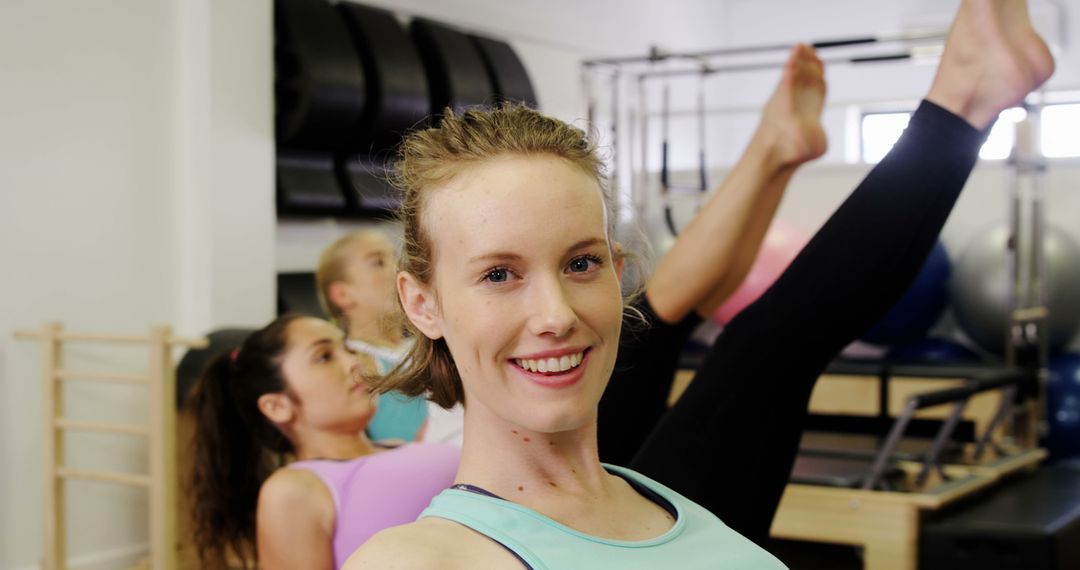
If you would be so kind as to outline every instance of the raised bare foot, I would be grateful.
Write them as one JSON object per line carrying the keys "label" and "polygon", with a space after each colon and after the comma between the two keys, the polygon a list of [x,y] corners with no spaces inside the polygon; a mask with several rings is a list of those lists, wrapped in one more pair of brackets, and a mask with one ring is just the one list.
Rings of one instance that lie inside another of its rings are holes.
{"label": "raised bare foot", "polygon": [[1047,80],[1054,71],[1054,61],[1047,46],[1031,26],[1026,0],[963,0],[949,33],[935,79],[926,98],[962,117],[978,129],[985,129],[993,122],[1001,111],[1022,101],[1027,94]]}
{"label": "raised bare foot", "polygon": [[764,108],[755,137],[759,143],[764,144],[781,167],[795,167],[821,156],[826,151],[827,141],[821,122],[825,96],[825,85],[823,65],[811,46],[799,43],[792,50],[784,67],[781,80]]}

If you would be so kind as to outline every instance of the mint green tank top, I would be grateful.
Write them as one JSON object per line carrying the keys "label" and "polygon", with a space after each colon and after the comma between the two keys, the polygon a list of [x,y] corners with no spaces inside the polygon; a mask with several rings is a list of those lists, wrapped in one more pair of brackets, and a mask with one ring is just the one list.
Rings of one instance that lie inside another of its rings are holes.
{"label": "mint green tank top", "polygon": [[787,567],[768,552],[729,528],[710,512],[663,485],[629,469],[605,465],[608,471],[624,478],[646,496],[651,493],[670,504],[676,515],[675,525],[663,535],[645,541],[618,541],[591,536],[565,526],[533,510],[503,499],[457,488],[448,489],[438,495],[420,517],[438,517],[458,522],[500,543],[533,570],[558,570],[583,568],[654,569],[665,568],[713,570],[726,569],[779,570]]}
{"label": "mint green tank top", "polygon": [[[367,427],[368,436],[374,441],[387,440],[399,440],[410,442],[417,439],[417,435],[427,418],[428,410],[427,400],[422,397],[409,397],[399,392],[392,391],[383,394],[379,397],[375,415]],[[407,342],[395,350],[373,345],[357,339],[346,339],[346,345],[350,348],[367,354],[375,360],[379,374],[386,374],[405,358],[411,343]]]}

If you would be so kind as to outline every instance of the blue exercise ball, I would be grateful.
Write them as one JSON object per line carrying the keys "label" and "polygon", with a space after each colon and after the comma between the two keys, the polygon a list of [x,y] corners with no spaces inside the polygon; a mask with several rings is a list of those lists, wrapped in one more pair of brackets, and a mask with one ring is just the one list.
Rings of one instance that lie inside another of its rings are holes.
{"label": "blue exercise ball", "polygon": [[1080,353],[1066,353],[1051,358],[1048,365],[1049,373],[1046,396],[1049,431],[1046,443],[1047,448],[1055,459],[1061,459],[1080,456]]}
{"label": "blue exercise ball", "polygon": [[956,363],[974,363],[982,361],[979,355],[964,345],[949,339],[930,337],[892,347],[885,356],[888,361],[899,363],[931,363],[935,364]]}
{"label": "blue exercise ball", "polygon": [[951,267],[949,256],[943,244],[939,240],[932,249],[918,274],[910,287],[890,311],[861,337],[863,341],[885,346],[912,342],[922,338],[925,334],[940,318],[948,302],[948,283]]}
{"label": "blue exercise ball", "polygon": [[[958,325],[977,345],[991,352],[1002,354],[1006,345],[1008,323],[1009,275],[1007,260],[1008,229],[1003,225],[995,224],[977,233],[956,261],[948,287],[951,306]],[[1080,324],[1080,246],[1063,230],[1047,225],[1043,237],[1043,257],[1045,265],[1047,306],[1049,311],[1047,322],[1047,339],[1051,350],[1059,350],[1067,346]]]}

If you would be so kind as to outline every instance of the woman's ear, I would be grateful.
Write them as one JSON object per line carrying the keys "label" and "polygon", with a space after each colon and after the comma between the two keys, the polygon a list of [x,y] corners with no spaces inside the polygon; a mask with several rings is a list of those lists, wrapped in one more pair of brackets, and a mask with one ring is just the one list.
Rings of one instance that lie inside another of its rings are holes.
{"label": "woman's ear", "polygon": [[286,394],[278,392],[264,394],[257,399],[257,406],[261,413],[273,423],[279,425],[288,423],[293,419],[295,412],[292,402]]}
{"label": "woman's ear", "polygon": [[397,283],[399,298],[407,318],[427,337],[434,340],[442,337],[441,323],[442,323],[438,305],[433,291],[418,281],[414,276],[402,270],[398,275]]}
{"label": "woman's ear", "polygon": [[327,289],[327,293],[328,299],[331,305],[341,311],[346,311],[350,309],[352,304],[351,296],[345,283],[341,281],[333,281]]}

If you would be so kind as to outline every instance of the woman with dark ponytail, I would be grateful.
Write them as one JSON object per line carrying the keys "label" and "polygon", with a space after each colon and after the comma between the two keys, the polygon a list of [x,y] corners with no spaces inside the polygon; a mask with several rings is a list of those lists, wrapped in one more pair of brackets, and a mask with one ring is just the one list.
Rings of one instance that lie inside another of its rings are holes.
{"label": "woman with dark ponytail", "polygon": [[431,444],[411,444],[391,450],[374,445],[363,432],[376,409],[376,397],[367,390],[362,374],[373,371],[373,363],[345,348],[341,332],[331,324],[315,318],[292,315],[281,317],[249,336],[240,348],[211,360],[192,393],[190,405],[196,416],[195,467],[192,479],[195,538],[203,568],[224,568],[237,562],[251,567],[257,559],[262,568],[335,568],[370,535],[386,527],[413,521],[433,497],[452,483],[460,455],[457,447]]}

